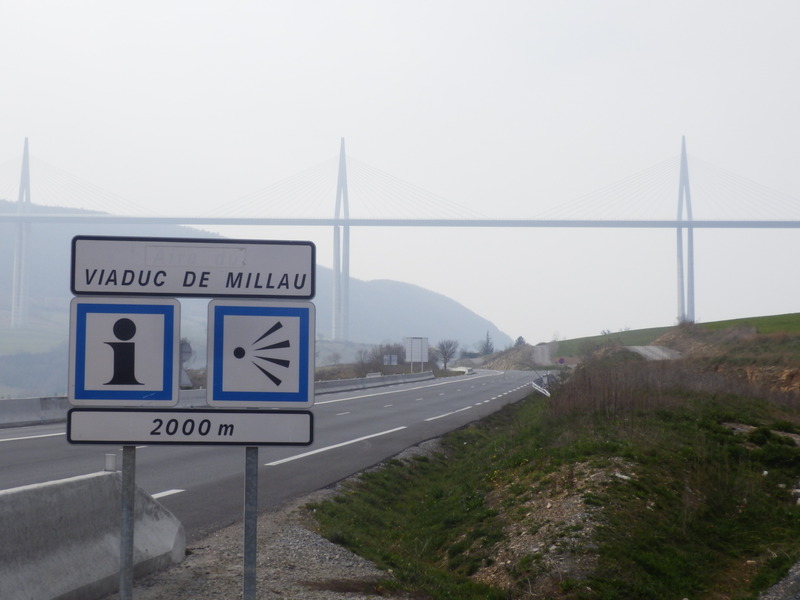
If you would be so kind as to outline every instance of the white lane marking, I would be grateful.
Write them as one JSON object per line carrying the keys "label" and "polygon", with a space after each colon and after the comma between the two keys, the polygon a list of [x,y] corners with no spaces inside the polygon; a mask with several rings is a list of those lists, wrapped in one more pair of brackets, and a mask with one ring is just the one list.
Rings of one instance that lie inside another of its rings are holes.
{"label": "white lane marking", "polygon": [[336,416],[342,416],[350,414],[351,411],[345,411],[347,412],[336,413],[335,417]]}
{"label": "white lane marking", "polygon": [[425,398],[421,397],[419,398],[417,398],[416,401],[421,401]]}
{"label": "white lane marking", "polygon": [[327,451],[363,441],[368,439],[385,435],[406,429],[406,426],[402,426],[393,429],[369,435],[318,449],[264,464],[267,466],[275,466]]}
{"label": "white lane marking", "polygon": [[433,417],[425,419],[426,422],[431,421],[442,418],[461,412],[468,410],[472,408],[472,406],[468,406],[461,409]]}
{"label": "white lane marking", "polygon": [[43,434],[12,438],[0,439],[0,442],[7,442],[24,440],[35,439],[66,435],[66,432],[60,432],[62,433]]}
{"label": "white lane marking", "polygon": [[157,499],[176,494],[181,493],[186,491],[183,489],[173,489],[165,491],[152,495],[152,498]]}
{"label": "white lane marking", "polygon": [[383,408],[388,408],[393,406],[393,404],[388,404],[383,406],[385,407]]}
{"label": "white lane marking", "polygon": [[[392,390],[356,396],[352,396],[343,398],[319,401],[315,399],[314,406],[319,405],[346,401],[366,398],[393,393],[399,393],[429,388],[434,386],[451,385],[458,382],[448,381],[445,380],[450,378],[444,378],[445,381],[410,388],[406,388],[398,390]],[[487,373],[484,375],[478,375],[477,378],[491,377],[504,374],[502,372],[498,372],[493,372]]]}

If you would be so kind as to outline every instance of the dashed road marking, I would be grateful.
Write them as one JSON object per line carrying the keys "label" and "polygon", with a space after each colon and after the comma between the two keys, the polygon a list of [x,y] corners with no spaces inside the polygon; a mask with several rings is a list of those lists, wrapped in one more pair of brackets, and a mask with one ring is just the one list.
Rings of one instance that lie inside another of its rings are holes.
{"label": "dashed road marking", "polygon": [[396,428],[373,434],[321,448],[275,461],[265,464],[265,466],[275,466],[327,451],[363,441],[372,438],[400,431],[407,428],[406,426],[402,426]]}
{"label": "dashed road marking", "polygon": [[472,406],[468,406],[457,410],[433,417],[425,419],[426,423],[427,422],[442,418],[458,413],[468,410],[472,408]]}

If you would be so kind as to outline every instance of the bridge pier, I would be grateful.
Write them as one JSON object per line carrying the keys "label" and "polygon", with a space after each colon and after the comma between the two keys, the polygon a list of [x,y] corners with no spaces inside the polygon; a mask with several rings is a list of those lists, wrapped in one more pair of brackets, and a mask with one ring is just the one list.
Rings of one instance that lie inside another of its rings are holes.
{"label": "bridge pier", "polygon": [[347,179],[345,152],[345,141],[342,137],[340,147],[339,166],[334,217],[336,221],[333,227],[334,239],[333,278],[333,292],[332,339],[345,341],[349,341],[349,252],[350,240],[349,211]]}
{"label": "bridge pier", "polygon": [[[12,330],[24,327],[27,323],[28,306],[27,297],[27,261],[30,231],[30,222],[20,221],[17,225],[17,231],[14,255],[12,282],[11,313],[10,323]],[[30,212],[31,198],[28,141],[25,137],[17,210],[18,214]]]}
{"label": "bridge pier", "polygon": [[[688,163],[685,140],[685,135],[682,140],[678,202],[677,227],[677,265],[678,287],[678,323],[686,322],[695,323],[694,272],[694,253],[691,198],[689,182]],[[685,245],[686,255],[684,259],[684,241],[683,236],[684,222],[686,222],[687,237]],[[684,205],[686,210],[686,218],[684,221],[683,215]]]}

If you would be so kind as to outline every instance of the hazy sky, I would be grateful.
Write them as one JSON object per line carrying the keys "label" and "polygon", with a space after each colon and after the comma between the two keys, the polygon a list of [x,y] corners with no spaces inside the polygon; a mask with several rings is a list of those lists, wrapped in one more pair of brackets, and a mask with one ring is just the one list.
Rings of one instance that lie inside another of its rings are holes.
{"label": "hazy sky", "polygon": [[[474,215],[536,217],[587,196],[590,210],[614,200],[594,193],[676,157],[685,134],[690,156],[780,192],[785,206],[800,205],[800,86],[798,82],[800,5],[795,1],[451,1],[210,1],[4,0],[0,5],[0,163],[16,180],[24,138],[29,137],[33,157],[156,214],[206,214],[330,160],[330,195],[317,217],[333,216],[336,156],[344,136],[348,156]],[[388,278],[414,283],[449,296],[494,322],[507,334],[534,342],[613,330],[674,324],[677,313],[674,230],[353,229],[351,274],[360,279]],[[698,231],[696,235],[697,319],[703,321],[800,311],[800,284],[796,266],[800,231],[750,231]],[[331,232],[327,229],[304,230],[241,228],[224,232],[239,237],[313,240],[320,264],[331,266]],[[673,218],[677,212],[678,166],[660,178],[666,182],[657,218]],[[711,199],[723,207],[748,200],[693,188],[695,217]],[[413,204],[385,208],[387,216],[420,216],[422,208]],[[359,194],[351,181],[351,215],[359,217]],[[740,217],[759,218],[758,206]],[[629,202],[645,204],[625,188]],[[0,195],[17,199],[7,186]]]}

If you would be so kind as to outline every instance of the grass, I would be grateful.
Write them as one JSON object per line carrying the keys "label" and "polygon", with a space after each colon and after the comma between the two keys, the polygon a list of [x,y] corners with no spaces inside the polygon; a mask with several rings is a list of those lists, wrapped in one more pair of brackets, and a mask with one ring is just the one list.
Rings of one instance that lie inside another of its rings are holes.
{"label": "grass", "polygon": [[[484,497],[489,481],[461,470],[469,467],[470,461],[449,464],[439,457],[432,459],[422,457],[407,463],[392,460],[382,469],[368,473],[357,482],[349,484],[344,492],[333,501],[317,506],[316,513],[322,522],[326,537],[374,561],[395,575],[395,586],[422,594],[436,593],[436,598],[468,599],[504,598],[503,592],[470,581],[468,577],[490,556],[478,549],[488,548],[490,542],[499,532],[497,512],[486,506]],[[420,481],[427,481],[426,485],[418,486]]]}
{"label": "grass", "polygon": [[[645,329],[614,332],[602,335],[559,341],[557,353],[560,356],[581,356],[588,353],[597,348],[614,343],[625,346],[638,346],[651,344],[667,332],[672,331],[675,327],[658,327]],[[758,334],[769,334],[800,335],[800,313],[745,318],[739,319],[702,323],[697,326],[712,333],[738,327],[752,327]]]}
{"label": "grass", "polygon": [[557,353],[560,356],[581,356],[599,347],[614,343],[625,346],[639,346],[648,345],[664,334],[673,329],[673,327],[659,327],[654,328],[616,332],[595,336],[559,341]]}
{"label": "grass", "polygon": [[[798,395],[767,393],[695,367],[692,363],[649,363],[619,355],[586,363],[549,401],[533,396],[476,424],[445,437],[437,454],[389,464],[347,484],[339,497],[313,507],[323,534],[386,568],[388,585],[405,590],[416,597],[436,599],[505,598],[604,599],[703,598],[755,599],[757,592],[774,582],[800,557],[800,511],[791,492],[800,478],[800,448],[780,433],[800,430]],[[549,545],[556,554],[530,548],[499,568],[509,584],[501,590],[477,582],[474,574],[495,568],[515,525],[535,536],[550,527]],[[540,498],[564,498],[572,494],[581,495],[586,513],[579,522],[545,523],[543,513],[531,509]],[[590,557],[590,568],[556,573],[552,564]],[[741,423],[755,428],[748,434],[734,433],[727,423]],[[596,473],[611,473],[623,464],[628,475],[597,478]],[[548,582],[547,593],[532,591]]]}
{"label": "grass", "polygon": [[777,333],[790,334],[800,334],[800,313],[757,317],[707,323],[700,325],[704,328],[713,331],[717,331],[739,326],[747,326],[754,327],[757,333],[764,334],[772,334]]}

